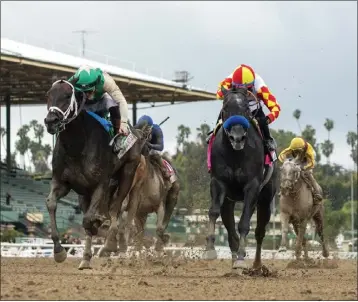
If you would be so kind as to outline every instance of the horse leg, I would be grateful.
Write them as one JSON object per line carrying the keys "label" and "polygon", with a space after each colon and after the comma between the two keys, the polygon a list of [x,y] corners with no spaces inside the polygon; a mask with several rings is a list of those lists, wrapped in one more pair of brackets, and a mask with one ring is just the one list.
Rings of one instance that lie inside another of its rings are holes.
{"label": "horse leg", "polygon": [[221,215],[223,223],[227,231],[228,235],[228,239],[229,245],[232,255],[232,263],[234,269],[234,264],[237,258],[237,255],[239,247],[239,237],[236,231],[235,227],[234,210],[235,206],[235,202],[226,199],[221,208]]}
{"label": "horse leg", "polygon": [[255,238],[257,243],[256,248],[255,259],[253,264],[253,268],[257,269],[262,267],[261,257],[262,243],[265,236],[266,231],[266,227],[270,220],[271,214],[271,210],[270,205],[271,203],[267,196],[271,197],[271,200],[275,197],[264,189],[260,194],[257,206],[257,225],[255,231]]}
{"label": "horse leg", "polygon": [[[92,255],[93,257],[91,248],[92,242],[92,234],[85,230],[86,231],[85,242],[85,246],[83,256],[83,258],[78,268],[80,270],[87,269],[91,269],[90,262]],[[83,213],[86,213],[88,210],[90,205],[91,199],[89,196],[79,196],[78,201],[79,199],[79,204]]]}
{"label": "horse leg", "polygon": [[155,247],[156,251],[162,251],[165,243],[164,242],[164,228],[163,223],[165,212],[165,206],[163,201],[162,201],[159,206],[157,213],[157,218],[156,235],[157,233],[158,240]]}
{"label": "horse leg", "polygon": [[[116,194],[113,194],[113,198],[110,198],[110,209],[111,225],[108,231],[108,234],[103,247],[104,251],[117,251],[117,235],[119,231],[118,226],[118,221],[121,216],[123,212],[122,205],[126,197],[129,198],[128,201],[129,205],[132,202],[128,194],[133,186],[133,182],[135,177],[137,168],[139,163],[138,161],[132,160],[132,161],[125,163],[122,167],[117,176],[120,185],[117,190]],[[127,227],[128,213],[126,218],[123,223],[124,223],[123,229]],[[123,248],[127,249],[124,243],[121,248],[123,252]]]}
{"label": "horse leg", "polygon": [[56,220],[56,216],[57,202],[60,198],[68,194],[70,190],[68,186],[60,182],[54,177],[51,182],[51,187],[50,192],[46,200],[46,203],[50,218],[51,232],[51,237],[54,244],[54,258],[57,263],[60,263],[66,260],[67,256],[67,252],[61,245],[58,232]]}
{"label": "horse leg", "polygon": [[327,258],[329,255],[329,251],[325,239],[323,231],[323,207],[321,203],[320,207],[313,217],[314,222],[315,222],[317,234],[318,234],[321,240],[322,249],[322,253],[323,257]]}
{"label": "horse leg", "polygon": [[[175,181],[172,185],[171,189],[169,191],[166,199],[165,208],[165,212],[163,222],[163,230],[165,231],[167,228],[169,223],[175,207],[177,203],[179,193],[180,189],[179,181]],[[162,239],[165,245],[169,240],[170,237],[169,234],[163,234],[163,239]]]}
{"label": "horse leg", "polygon": [[119,246],[119,250],[121,253],[125,253],[126,252],[128,247],[125,238],[125,225],[128,213],[127,211],[123,211],[120,215],[118,221],[118,231],[119,243],[118,241]]}
{"label": "horse leg", "polygon": [[281,228],[282,237],[280,246],[278,251],[281,252],[286,252],[287,250],[287,244],[289,225],[289,218],[290,218],[289,214],[286,213],[282,211],[280,212]]}
{"label": "horse leg", "polygon": [[208,234],[207,238],[206,249],[203,256],[204,259],[217,259],[217,254],[214,246],[215,240],[215,227],[216,221],[220,214],[221,205],[223,204],[226,196],[226,189],[224,184],[216,179],[212,177],[210,185],[211,198],[212,202],[211,206],[209,210],[209,223]]}
{"label": "horse leg", "polygon": [[127,216],[124,222],[124,241],[127,246],[128,246],[131,236],[130,237],[134,218],[137,214],[138,209],[140,200],[141,188],[142,183],[140,180],[131,190],[128,197],[129,201],[128,207]]}
{"label": "horse leg", "polygon": [[248,233],[250,229],[250,221],[256,206],[258,194],[259,187],[259,183],[256,178],[245,187],[244,192],[244,205],[243,209],[238,226],[238,230],[240,235],[239,244],[238,259],[235,264],[237,268],[239,267],[245,268],[246,266],[244,259],[246,255],[246,244],[245,240]]}
{"label": "horse leg", "polygon": [[143,244],[144,234],[144,229],[147,218],[147,214],[142,213],[138,213],[135,218],[135,223],[137,231],[137,232],[135,236],[135,241],[136,249],[139,251],[141,251],[144,243]]}
{"label": "horse leg", "polygon": [[304,244],[303,242],[305,239],[304,237],[306,229],[307,222],[306,222],[302,220],[298,222],[297,223],[295,228],[296,236],[297,236],[296,241],[295,253],[297,261],[298,260],[300,260],[302,251],[302,248]]}

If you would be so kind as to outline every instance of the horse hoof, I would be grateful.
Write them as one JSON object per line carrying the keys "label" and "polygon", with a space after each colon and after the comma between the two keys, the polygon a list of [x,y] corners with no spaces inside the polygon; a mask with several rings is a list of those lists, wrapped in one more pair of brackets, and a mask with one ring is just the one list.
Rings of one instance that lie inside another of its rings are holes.
{"label": "horse hoof", "polygon": [[287,248],[285,247],[279,247],[278,253],[279,251],[279,253],[286,252],[287,252]]}
{"label": "horse hoof", "polygon": [[122,252],[122,251],[118,253],[118,258],[123,259],[127,258],[127,256],[126,252]]}
{"label": "horse hoof", "polygon": [[91,269],[93,268],[90,266],[90,261],[86,260],[82,260],[78,268],[78,270]]}
{"label": "horse hoof", "polygon": [[206,250],[208,251],[204,251],[202,258],[202,259],[207,260],[213,260],[217,259],[217,254],[216,250]]}
{"label": "horse hoof", "polygon": [[234,262],[232,266],[233,269],[243,269],[248,268],[246,263],[245,260],[238,260],[234,261]]}
{"label": "horse hoof", "polygon": [[164,234],[162,237],[163,244],[167,244],[168,243],[170,239],[170,235],[168,234]]}
{"label": "horse hoof", "polygon": [[323,250],[322,254],[324,258],[328,258],[329,256],[329,251],[327,250]]}
{"label": "horse hoof", "polygon": [[98,257],[102,258],[103,257],[109,257],[109,254],[105,248],[106,247],[101,247],[98,253]]}
{"label": "horse hoof", "polygon": [[56,253],[54,253],[54,259],[57,263],[61,263],[65,261],[67,257],[67,253],[65,249],[63,247],[62,250],[60,252]]}

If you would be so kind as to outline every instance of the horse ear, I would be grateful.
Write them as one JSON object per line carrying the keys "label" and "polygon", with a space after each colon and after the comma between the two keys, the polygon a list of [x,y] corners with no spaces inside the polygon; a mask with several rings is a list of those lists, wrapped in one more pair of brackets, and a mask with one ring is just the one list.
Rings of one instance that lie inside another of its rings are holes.
{"label": "horse ear", "polygon": [[74,76],[68,81],[73,85],[74,85],[78,82],[79,78],[79,77]]}

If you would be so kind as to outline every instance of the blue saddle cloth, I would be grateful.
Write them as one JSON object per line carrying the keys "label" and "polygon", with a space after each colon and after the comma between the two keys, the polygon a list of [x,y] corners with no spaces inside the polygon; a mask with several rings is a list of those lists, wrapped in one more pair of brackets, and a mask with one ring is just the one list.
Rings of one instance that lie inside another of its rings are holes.
{"label": "blue saddle cloth", "polygon": [[113,126],[111,122],[101,117],[95,113],[90,111],[86,111],[86,112],[99,122],[104,128],[106,131],[107,132],[109,133],[112,128],[113,130]]}

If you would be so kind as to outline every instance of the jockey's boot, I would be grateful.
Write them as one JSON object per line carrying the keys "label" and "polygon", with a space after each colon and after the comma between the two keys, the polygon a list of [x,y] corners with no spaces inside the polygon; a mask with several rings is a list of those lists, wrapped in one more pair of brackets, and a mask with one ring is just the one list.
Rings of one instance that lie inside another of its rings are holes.
{"label": "jockey's boot", "polygon": [[319,185],[315,179],[313,175],[312,171],[308,171],[308,173],[306,174],[312,186],[312,191],[314,204],[320,204],[323,199],[323,197],[321,193],[321,189]]}
{"label": "jockey's boot", "polygon": [[210,138],[212,137],[214,130],[212,130],[206,134],[208,135],[206,139],[206,143],[209,144]]}
{"label": "jockey's boot", "polygon": [[274,151],[276,148],[275,142],[270,133],[269,125],[265,122],[261,122],[260,124],[261,128],[264,138],[264,143],[265,145],[269,151]]}

